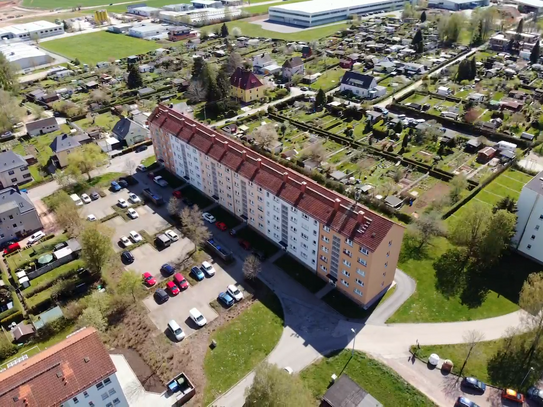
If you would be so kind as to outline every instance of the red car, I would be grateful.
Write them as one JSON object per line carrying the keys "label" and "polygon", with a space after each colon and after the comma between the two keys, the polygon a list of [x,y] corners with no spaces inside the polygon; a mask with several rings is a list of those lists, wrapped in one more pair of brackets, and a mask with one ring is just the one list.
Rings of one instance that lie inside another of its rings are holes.
{"label": "red car", "polygon": [[177,286],[173,281],[169,281],[166,286],[168,291],[170,292],[170,294],[174,296],[179,294],[180,292],[179,288]]}
{"label": "red car", "polygon": [[240,246],[246,250],[250,250],[251,247],[249,242],[245,240],[241,239],[238,241]]}
{"label": "red car", "polygon": [[142,274],[143,280],[146,285],[150,287],[154,286],[156,283],[156,279],[148,272],[146,272]]}
{"label": "red car", "polygon": [[182,274],[178,273],[176,273],[173,277],[173,281],[183,290],[188,288],[189,286],[189,284]]}
{"label": "red car", "polygon": [[223,222],[216,222],[215,224],[217,228],[221,230],[222,231],[226,231],[227,229],[227,227],[225,223]]}
{"label": "red car", "polygon": [[172,195],[176,198],[179,199],[183,198],[182,197],[181,191],[173,191]]}

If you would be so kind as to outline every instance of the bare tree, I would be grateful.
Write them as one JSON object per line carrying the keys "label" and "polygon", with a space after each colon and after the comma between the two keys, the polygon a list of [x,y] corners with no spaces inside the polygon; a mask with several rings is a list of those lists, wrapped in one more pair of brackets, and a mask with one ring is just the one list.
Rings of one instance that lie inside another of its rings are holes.
{"label": "bare tree", "polygon": [[125,164],[125,169],[128,174],[131,175],[134,173],[137,167],[137,165],[135,161],[133,160],[128,160]]}
{"label": "bare tree", "polygon": [[468,350],[463,364],[458,375],[458,381],[462,375],[464,369],[472,353],[478,344],[484,340],[484,334],[476,330],[471,330],[466,332],[463,336],[464,340],[467,345]]}
{"label": "bare tree", "polygon": [[418,238],[419,244],[419,250],[433,238],[444,234],[446,230],[445,225],[440,215],[436,210],[431,212],[421,214],[409,227],[410,231]]}
{"label": "bare tree", "polygon": [[179,213],[180,205],[180,201],[177,197],[173,196],[172,196],[169,201],[167,206],[167,210],[169,214],[173,216],[174,215],[178,213]]}
{"label": "bare tree", "polygon": [[307,148],[306,153],[309,159],[318,163],[319,165],[325,158],[327,153],[323,143],[322,141],[318,141],[318,142],[312,144]]}
{"label": "bare tree", "polygon": [[192,208],[185,207],[181,212],[180,216],[183,234],[193,242],[195,246],[195,252],[202,247],[205,241],[211,237],[211,234],[207,228],[202,217],[202,213],[196,205]]}
{"label": "bare tree", "polygon": [[253,255],[249,255],[246,259],[243,265],[243,270],[244,278],[248,280],[253,280],[257,277],[261,270],[261,264],[259,260]]}
{"label": "bare tree", "polygon": [[277,142],[278,136],[275,127],[272,123],[268,123],[259,127],[253,131],[253,135],[257,144],[265,150],[270,150],[273,145]]}
{"label": "bare tree", "polygon": [[78,212],[77,208],[73,202],[67,201],[61,201],[55,209],[55,213],[58,224],[65,230],[66,230],[69,236],[76,237],[80,234],[83,226],[83,223]]}
{"label": "bare tree", "polygon": [[204,84],[202,80],[198,79],[194,79],[196,80],[191,80],[190,84],[185,94],[188,99],[192,103],[197,103],[202,101],[206,99],[207,93],[207,89]]}

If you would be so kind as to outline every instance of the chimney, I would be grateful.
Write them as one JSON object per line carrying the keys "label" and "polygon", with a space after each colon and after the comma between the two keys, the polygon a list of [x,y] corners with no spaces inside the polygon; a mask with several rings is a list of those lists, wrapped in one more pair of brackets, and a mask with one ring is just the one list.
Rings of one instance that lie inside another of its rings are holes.
{"label": "chimney", "polygon": [[257,161],[257,167],[260,169],[262,165],[262,161],[261,158],[259,158],[255,161]]}
{"label": "chimney", "polygon": [[288,176],[288,172],[284,172],[283,175],[283,182],[287,182],[289,177]]}
{"label": "chimney", "polygon": [[211,134],[212,135],[209,135],[211,139],[213,145],[214,143],[215,145],[215,135]]}
{"label": "chimney", "polygon": [[357,222],[360,224],[362,224],[364,220],[364,210],[363,212],[362,210],[357,213]]}
{"label": "chimney", "polygon": [[304,193],[306,192],[307,183],[304,180],[301,184],[301,192]]}
{"label": "chimney", "polygon": [[246,150],[243,150],[242,153],[242,158],[245,162],[246,158]]}
{"label": "chimney", "polygon": [[337,211],[339,210],[341,201],[339,198],[336,198],[334,202],[334,210]]}

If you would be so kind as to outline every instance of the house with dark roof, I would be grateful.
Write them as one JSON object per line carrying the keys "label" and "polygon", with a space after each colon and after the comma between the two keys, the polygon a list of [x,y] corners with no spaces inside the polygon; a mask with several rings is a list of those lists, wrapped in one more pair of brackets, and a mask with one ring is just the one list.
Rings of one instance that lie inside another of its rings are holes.
{"label": "house with dark roof", "polygon": [[12,240],[18,241],[23,237],[43,228],[42,224],[34,205],[28,196],[26,192],[22,192],[16,187],[13,186],[0,190],[0,219],[3,219],[0,223],[0,243]]}
{"label": "house with dark roof", "polygon": [[68,165],[68,155],[75,150],[81,146],[81,144],[76,138],[71,136],[67,134],[63,134],[56,137],[50,145],[50,147],[54,154],[54,157],[58,163],[58,167],[63,168]]}
{"label": "house with dark roof", "polygon": [[321,407],[383,407],[383,405],[356,383],[347,374],[342,374],[327,391],[322,398]]}
{"label": "house with dark roof", "polygon": [[260,99],[264,97],[265,86],[256,75],[252,72],[240,67],[238,67],[232,75],[230,79],[231,91],[231,96],[238,99],[242,102],[247,103]]}
{"label": "house with dark roof", "polygon": [[266,53],[262,53],[257,55],[252,58],[253,70],[256,74],[267,75],[274,74],[280,71],[281,67],[272,59],[270,55]]}
{"label": "house with dark roof", "polygon": [[29,171],[27,161],[21,156],[10,150],[0,153],[0,183],[3,188],[14,185],[16,185],[32,181],[32,176]]}
{"label": "house with dark roof", "polygon": [[50,133],[59,130],[60,128],[55,117],[51,117],[49,118],[43,119],[27,123],[26,125],[27,133],[31,136],[37,136]]}
{"label": "house with dark roof", "polygon": [[18,407],[63,406],[72,406],[76,405],[128,407],[128,403],[116,374],[117,370],[112,360],[94,328],[83,328],[66,337],[62,342],[47,348],[25,360],[15,364],[0,372],[0,405]]}
{"label": "house with dark roof", "polygon": [[135,144],[143,142],[149,138],[149,130],[132,120],[128,118],[124,117],[117,122],[112,130],[112,133],[115,138],[121,142],[123,142],[129,147]]}
{"label": "house with dark roof", "polygon": [[353,71],[348,71],[343,75],[340,86],[340,92],[350,92],[357,97],[365,99],[373,99],[386,95],[386,88],[378,85],[375,77],[357,72]]}
{"label": "house with dark roof", "polygon": [[288,59],[283,63],[282,68],[282,78],[286,81],[290,81],[294,75],[304,75],[304,65],[303,61],[301,57],[293,57]]}

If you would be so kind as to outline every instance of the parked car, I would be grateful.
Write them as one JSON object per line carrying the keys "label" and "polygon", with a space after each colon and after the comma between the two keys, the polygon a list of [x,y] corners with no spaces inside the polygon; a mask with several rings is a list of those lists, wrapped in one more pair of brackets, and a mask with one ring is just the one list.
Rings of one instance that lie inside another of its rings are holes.
{"label": "parked car", "polygon": [[154,296],[155,300],[158,304],[162,304],[168,301],[169,299],[169,297],[165,290],[161,288],[159,288],[155,291]]}
{"label": "parked car", "polygon": [[506,399],[521,404],[523,404],[525,400],[523,393],[519,393],[515,390],[511,389],[503,389],[502,393],[501,395],[502,399]]}
{"label": "parked car", "polygon": [[100,197],[99,193],[95,192],[92,192],[90,196],[92,200],[98,200]]}
{"label": "parked car", "polygon": [[93,222],[97,220],[96,216],[93,214],[89,214],[86,219],[87,219],[87,221]]}
{"label": "parked car", "polygon": [[62,242],[58,243],[54,246],[53,251],[57,251],[68,246],[68,244],[65,240],[65,242]]}
{"label": "parked car", "polygon": [[116,204],[122,208],[127,208],[128,206],[128,204],[126,200],[121,198],[122,199],[118,199],[118,203]]}
{"label": "parked car", "polygon": [[184,290],[188,288],[189,287],[189,283],[188,282],[181,273],[177,273],[173,276],[173,280],[179,287],[179,288]]}
{"label": "parked car", "polygon": [[142,146],[138,146],[135,150],[136,153],[142,152],[146,150],[147,150],[147,145],[140,145]]}
{"label": "parked car", "polygon": [[226,231],[227,230],[227,226],[226,225],[224,222],[216,222],[215,224],[218,229],[222,231]]}
{"label": "parked car", "polygon": [[182,197],[181,191],[177,190],[175,191],[173,191],[172,196],[173,196],[178,199],[181,199]]}
{"label": "parked car", "polygon": [[170,320],[168,323],[168,329],[172,334],[175,338],[178,341],[182,340],[185,336],[185,334],[181,328],[177,323],[175,320]]}
{"label": "parked car", "polygon": [[92,200],[91,199],[86,193],[83,193],[81,196],[82,201],[86,204],[91,203]]}
{"label": "parked car", "polygon": [[125,236],[121,236],[120,240],[121,242],[124,247],[128,247],[128,246],[132,245],[132,243],[129,238]]}
{"label": "parked car", "polygon": [[131,208],[130,207],[127,211],[127,216],[128,216],[132,219],[140,218],[138,213],[135,209]]}
{"label": "parked car", "polygon": [[199,281],[203,280],[205,276],[204,274],[200,268],[195,266],[196,267],[192,267],[190,273],[197,281]]}
{"label": "parked car", "polygon": [[129,201],[133,203],[139,203],[141,202],[141,198],[137,195],[134,193],[129,193],[128,196]]}
{"label": "parked car", "polygon": [[113,181],[112,183],[111,181],[111,185],[110,189],[115,192],[117,192],[121,190],[121,186],[115,181]]}
{"label": "parked car", "polygon": [[186,198],[183,198],[182,201],[185,205],[189,207],[193,207],[194,205],[194,203],[190,200]]}
{"label": "parked car", "polygon": [[214,268],[209,262],[205,261],[204,261],[200,267],[203,272],[209,277],[210,277],[214,276],[216,272]]}
{"label": "parked car", "polygon": [[164,188],[167,187],[168,187],[168,182],[161,176],[157,176],[153,178],[153,182],[154,182],[158,185]]}
{"label": "parked car", "polygon": [[137,166],[137,170],[142,172],[146,172],[147,171],[147,167],[143,164],[140,164]]}
{"label": "parked car", "polygon": [[20,245],[18,242],[14,242],[10,244],[5,248],[4,247],[4,252],[3,250],[4,255],[14,252],[17,250],[20,250]]}
{"label": "parked car", "polygon": [[131,186],[139,184],[139,182],[136,178],[131,175],[130,175],[120,178],[119,179],[120,184],[121,182],[126,183],[126,184]]}
{"label": "parked car", "polygon": [[240,239],[238,242],[241,247],[246,250],[250,250],[251,248],[251,247],[250,243],[246,240]]}
{"label": "parked car", "polygon": [[121,253],[121,260],[124,262],[122,263],[130,264],[134,262],[134,256],[128,251],[126,250]]}
{"label": "parked car", "polygon": [[227,293],[225,292],[221,292],[218,296],[218,301],[223,303],[226,307],[231,307],[234,303],[235,302],[233,298]]}
{"label": "parked car", "polygon": [[166,285],[167,289],[173,297],[174,296],[179,295],[180,291],[178,287],[175,283],[174,281],[168,281]]}
{"label": "parked car", "polygon": [[194,321],[194,323],[200,327],[204,326],[208,323],[206,319],[196,308],[193,308],[189,310],[189,314],[190,318]]}
{"label": "parked car", "polygon": [[265,253],[261,251],[255,250],[253,250],[252,253],[257,259],[261,261],[265,261],[266,257]]}
{"label": "parked car", "polygon": [[477,392],[484,393],[486,389],[486,384],[477,379],[473,377],[465,377],[462,381],[462,385],[477,391]]}
{"label": "parked car", "polygon": [[237,301],[239,301],[238,302],[242,300],[244,296],[243,297],[243,292],[241,292],[237,286],[233,284],[227,286],[227,293]]}
{"label": "parked car", "polygon": [[37,242],[43,238],[44,236],[45,238],[45,234],[43,231],[39,231],[30,236],[27,243],[30,245],[31,245]]}
{"label": "parked car", "polygon": [[536,404],[541,405],[543,406],[543,390],[538,388],[534,386],[531,386],[527,391],[527,398],[534,401]]}
{"label": "parked car", "polygon": [[214,223],[216,222],[216,218],[214,216],[207,212],[204,212],[202,215],[203,219],[210,223]]}
{"label": "parked car", "polygon": [[129,234],[130,238],[136,243],[141,242],[143,239],[141,235],[138,232],[134,231],[130,231]]}
{"label": "parked car", "polygon": [[179,240],[179,237],[177,233],[176,233],[172,230],[168,230],[163,233],[172,241],[176,241]]}
{"label": "parked car", "polygon": [[150,287],[154,286],[156,283],[156,279],[148,272],[146,272],[142,274],[142,276],[144,284]]}
{"label": "parked car", "polygon": [[459,396],[455,404],[455,407],[479,407],[478,405],[467,398],[462,396],[460,398]]}
{"label": "parked car", "polygon": [[161,273],[165,275],[170,276],[175,273],[175,268],[169,264],[163,264],[160,269]]}
{"label": "parked car", "polygon": [[117,182],[120,187],[123,188],[127,188],[129,184],[128,183],[128,182],[123,179],[119,179]]}

